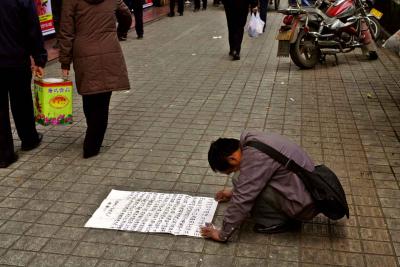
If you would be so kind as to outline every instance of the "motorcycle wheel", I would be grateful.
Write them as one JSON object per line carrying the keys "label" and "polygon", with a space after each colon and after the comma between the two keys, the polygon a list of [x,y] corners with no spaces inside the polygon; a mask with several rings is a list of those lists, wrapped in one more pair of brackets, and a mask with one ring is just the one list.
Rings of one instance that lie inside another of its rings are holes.
{"label": "motorcycle wheel", "polygon": [[274,0],[274,6],[275,10],[278,10],[280,5],[280,0]]}
{"label": "motorcycle wheel", "polygon": [[369,19],[370,29],[372,34],[374,38],[374,40],[378,40],[381,35],[381,26],[378,20],[374,17],[370,17]]}
{"label": "motorcycle wheel", "polygon": [[301,30],[298,35],[295,43],[290,44],[290,55],[293,62],[299,67],[303,69],[310,69],[314,67],[318,63],[321,54],[320,49],[316,46],[315,41],[312,37],[308,36],[305,32]]}

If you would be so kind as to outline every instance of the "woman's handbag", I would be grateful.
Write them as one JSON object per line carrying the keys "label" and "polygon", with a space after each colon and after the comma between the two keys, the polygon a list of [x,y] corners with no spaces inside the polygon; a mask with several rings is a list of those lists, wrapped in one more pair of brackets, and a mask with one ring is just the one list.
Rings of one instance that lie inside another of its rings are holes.
{"label": "woman's handbag", "polygon": [[345,216],[349,219],[349,210],[345,194],[341,184],[334,172],[324,165],[317,165],[312,173],[297,164],[296,162],[288,158],[284,155],[270,146],[261,142],[255,141],[249,141],[244,145],[255,148],[269,156],[281,164],[287,169],[295,173],[302,181],[312,197],[316,206],[319,211],[332,220],[338,220]]}

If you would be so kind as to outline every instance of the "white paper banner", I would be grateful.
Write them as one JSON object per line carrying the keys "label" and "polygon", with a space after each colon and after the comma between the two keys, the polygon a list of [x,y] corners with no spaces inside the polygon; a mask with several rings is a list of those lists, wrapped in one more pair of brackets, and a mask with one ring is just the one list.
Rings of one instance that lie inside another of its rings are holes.
{"label": "white paper banner", "polygon": [[212,221],[218,203],[213,198],[203,197],[194,197],[183,194],[173,194],[149,192],[124,191],[112,190],[106,198],[85,225],[85,227],[112,229],[128,231],[168,233],[176,235],[184,235],[200,237],[200,233],[199,228]]}

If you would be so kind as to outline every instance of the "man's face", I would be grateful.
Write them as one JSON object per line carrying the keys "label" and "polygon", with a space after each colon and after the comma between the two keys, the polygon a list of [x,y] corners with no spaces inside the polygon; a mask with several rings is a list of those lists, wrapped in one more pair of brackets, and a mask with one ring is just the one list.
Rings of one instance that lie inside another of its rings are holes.
{"label": "man's face", "polygon": [[239,149],[233,153],[226,159],[230,166],[231,167],[224,171],[220,171],[221,173],[229,175],[234,172],[239,171],[240,167],[241,155],[241,150]]}

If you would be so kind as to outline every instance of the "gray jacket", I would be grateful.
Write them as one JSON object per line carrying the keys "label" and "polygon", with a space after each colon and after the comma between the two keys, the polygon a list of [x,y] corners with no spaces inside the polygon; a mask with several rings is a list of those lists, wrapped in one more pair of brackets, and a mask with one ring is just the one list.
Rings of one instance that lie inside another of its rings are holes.
{"label": "gray jacket", "polygon": [[308,220],[314,217],[316,213],[313,201],[309,193],[300,179],[297,175],[289,171],[283,166],[264,153],[252,147],[244,147],[245,143],[251,140],[256,140],[269,145],[282,153],[304,168],[310,171],[314,171],[314,163],[306,153],[297,145],[286,138],[277,134],[267,134],[260,132],[246,131],[241,134],[240,142],[242,154],[242,159],[240,165],[240,174],[238,178],[233,181],[233,194],[224,215],[222,230],[220,234],[221,239],[226,240],[240,225],[248,215],[252,208],[257,197],[267,185],[273,188],[280,194],[279,204],[283,211],[288,217],[300,220]]}

